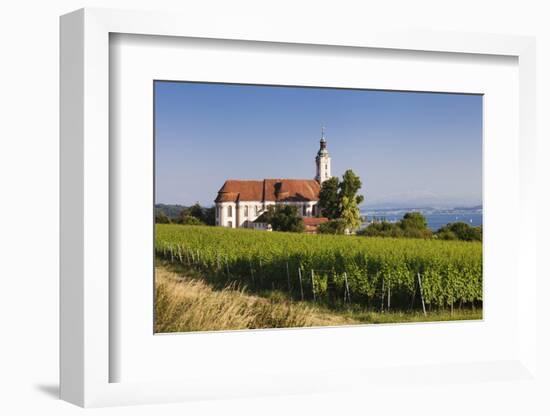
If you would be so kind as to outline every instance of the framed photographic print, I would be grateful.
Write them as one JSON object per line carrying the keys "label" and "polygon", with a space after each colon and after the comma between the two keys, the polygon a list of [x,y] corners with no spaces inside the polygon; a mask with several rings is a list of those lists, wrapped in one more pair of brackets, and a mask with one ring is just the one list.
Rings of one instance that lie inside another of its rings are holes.
{"label": "framed photographic print", "polygon": [[[530,180],[533,170],[534,49],[532,38],[467,34],[384,33],[374,29],[356,34],[334,31],[281,30],[271,25],[246,27],[236,35],[228,22],[206,28],[186,16],[86,9],[62,17],[61,24],[61,241],[61,398],[83,406],[92,406],[333,391],[380,391],[396,380],[403,391],[413,383],[427,393],[437,384],[460,380],[474,387],[486,382],[534,380],[536,336],[534,291],[536,275],[530,249],[533,245]],[[511,217],[523,226],[510,228]]]}

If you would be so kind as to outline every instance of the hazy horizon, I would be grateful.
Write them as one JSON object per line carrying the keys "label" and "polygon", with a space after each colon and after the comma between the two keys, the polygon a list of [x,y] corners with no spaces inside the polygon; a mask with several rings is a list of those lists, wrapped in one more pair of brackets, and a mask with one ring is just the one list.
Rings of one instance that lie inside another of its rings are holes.
{"label": "hazy horizon", "polygon": [[226,179],[296,178],[311,179],[315,176],[315,156],[318,150],[321,126],[326,126],[327,147],[332,159],[332,176],[340,176],[349,168],[360,176],[363,183],[364,208],[433,207],[460,207],[482,205],[482,96],[478,95],[287,87],[253,86],[156,81],[155,89],[155,203],[190,205],[196,202],[209,207]]}

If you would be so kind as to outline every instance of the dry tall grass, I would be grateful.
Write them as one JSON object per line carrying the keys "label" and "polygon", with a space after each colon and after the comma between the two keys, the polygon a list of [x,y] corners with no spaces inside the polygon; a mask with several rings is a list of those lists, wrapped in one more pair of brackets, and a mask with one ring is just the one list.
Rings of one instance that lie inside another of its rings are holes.
{"label": "dry tall grass", "polygon": [[247,329],[295,327],[348,324],[357,322],[352,319],[325,314],[303,304],[291,303],[285,300],[275,299],[271,300],[255,296],[248,295],[235,286],[229,286],[221,290],[215,290],[205,282],[201,280],[182,277],[161,267],[156,267],[155,333]]}

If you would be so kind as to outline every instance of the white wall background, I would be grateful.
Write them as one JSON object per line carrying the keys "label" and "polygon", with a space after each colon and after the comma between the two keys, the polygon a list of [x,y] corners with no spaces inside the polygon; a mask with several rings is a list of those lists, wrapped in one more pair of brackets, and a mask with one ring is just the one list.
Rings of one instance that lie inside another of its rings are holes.
{"label": "white wall background", "polygon": [[[389,26],[427,28],[447,30],[536,35],[538,43],[538,104],[540,217],[539,274],[550,277],[550,268],[543,262],[549,247],[541,236],[550,235],[546,207],[550,207],[549,189],[550,85],[550,14],[545,8],[547,0],[473,0],[321,1],[282,0],[266,2],[238,0],[197,2],[160,0],[90,0],[86,2],[63,0],[13,0],[0,5],[0,176],[2,196],[0,207],[0,323],[0,413],[8,415],[27,414],[75,414],[83,411],[56,399],[58,378],[58,64],[58,16],[81,7],[105,7],[174,10],[195,14],[207,24],[211,13],[223,15],[230,19],[235,15],[268,16],[286,26],[324,25],[360,28],[365,25],[385,23]],[[454,385],[452,397],[446,390],[440,396],[426,398],[426,408],[410,408],[407,396],[394,397],[389,385],[387,397],[353,397],[345,393],[317,396],[269,398],[169,405],[93,410],[99,414],[238,414],[351,414],[377,412],[384,414],[513,414],[549,414],[548,403],[543,408],[534,398],[543,396],[541,391],[499,383],[482,390],[463,384]],[[550,374],[548,354],[550,347],[548,331],[550,324],[548,308],[544,304],[550,293],[550,285],[545,281],[538,289],[541,314],[540,328],[541,348],[547,351],[539,356],[546,375]]]}

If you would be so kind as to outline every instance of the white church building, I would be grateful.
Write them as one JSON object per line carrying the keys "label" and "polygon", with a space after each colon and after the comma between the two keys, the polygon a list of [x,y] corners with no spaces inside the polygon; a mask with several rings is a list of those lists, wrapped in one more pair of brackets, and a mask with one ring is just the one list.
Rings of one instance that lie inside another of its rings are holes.
{"label": "white church building", "polygon": [[215,202],[216,210],[216,225],[234,228],[244,227],[251,228],[263,228],[263,224],[255,222],[271,205],[285,204],[297,206],[299,214],[306,219],[312,218],[307,222],[314,222],[317,214],[320,188],[322,183],[331,177],[331,160],[327,148],[327,143],[323,129],[320,142],[320,148],[315,159],[316,165],[316,174],[315,179],[274,179],[252,180],[227,180],[218,192]]}

